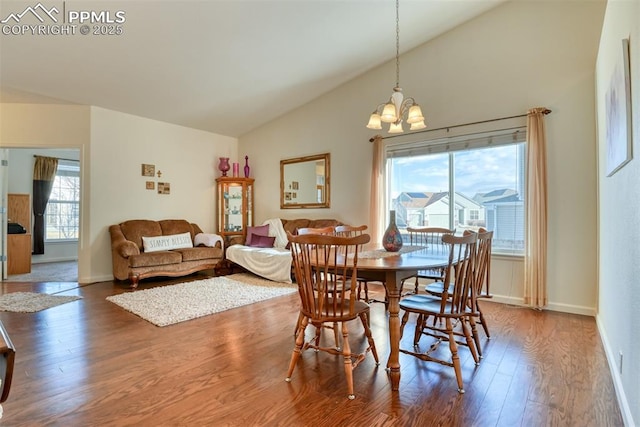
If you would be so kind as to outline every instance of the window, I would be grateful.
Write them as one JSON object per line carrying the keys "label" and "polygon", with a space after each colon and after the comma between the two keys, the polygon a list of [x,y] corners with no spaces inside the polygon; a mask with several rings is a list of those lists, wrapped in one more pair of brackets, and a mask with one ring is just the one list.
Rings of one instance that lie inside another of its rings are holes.
{"label": "window", "polygon": [[78,162],[59,160],[58,167],[51,193],[45,212],[45,240],[49,242],[54,241],[77,240],[79,235],[79,212],[80,190],[79,165]]}
{"label": "window", "polygon": [[408,226],[427,226],[455,228],[458,233],[468,230],[476,231],[481,227],[494,231],[493,252],[497,254],[524,254],[524,201],[525,133],[524,129],[486,135],[476,135],[444,140],[387,146],[387,170],[388,206],[396,211],[396,223],[401,230]]}

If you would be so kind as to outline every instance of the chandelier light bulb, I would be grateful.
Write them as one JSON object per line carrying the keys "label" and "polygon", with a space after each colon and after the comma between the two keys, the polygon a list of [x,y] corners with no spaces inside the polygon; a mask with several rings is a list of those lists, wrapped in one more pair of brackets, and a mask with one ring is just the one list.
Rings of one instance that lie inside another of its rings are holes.
{"label": "chandelier light bulb", "polygon": [[418,104],[414,104],[414,105],[410,107],[408,114],[407,123],[412,124],[421,122],[425,121],[420,107]]}
{"label": "chandelier light bulb", "polygon": [[381,121],[387,123],[393,123],[397,121],[396,108],[396,106],[391,102],[390,102],[385,105],[382,113],[380,117],[381,117]]}
{"label": "chandelier light bulb", "polygon": [[394,134],[399,133],[403,133],[403,130],[401,121],[400,121],[396,123],[391,123],[389,129],[388,133]]}
{"label": "chandelier light bulb", "polygon": [[371,114],[369,121],[366,128],[378,130],[382,129],[381,123],[381,119],[380,115],[375,112]]}

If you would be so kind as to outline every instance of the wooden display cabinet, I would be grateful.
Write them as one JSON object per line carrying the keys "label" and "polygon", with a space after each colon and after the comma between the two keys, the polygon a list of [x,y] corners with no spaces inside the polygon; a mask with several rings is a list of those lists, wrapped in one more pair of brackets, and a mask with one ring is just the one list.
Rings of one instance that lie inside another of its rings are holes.
{"label": "wooden display cabinet", "polygon": [[217,183],[217,218],[218,234],[222,236],[226,247],[233,238],[241,238],[243,244],[246,237],[247,227],[253,226],[253,187],[254,179],[250,178],[230,177],[220,177],[216,179]]}

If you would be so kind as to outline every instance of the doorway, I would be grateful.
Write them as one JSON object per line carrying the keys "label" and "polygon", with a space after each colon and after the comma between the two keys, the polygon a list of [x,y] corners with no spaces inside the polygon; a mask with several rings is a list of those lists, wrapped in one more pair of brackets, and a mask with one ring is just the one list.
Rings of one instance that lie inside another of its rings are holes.
{"label": "doorway", "polygon": [[[2,280],[10,281],[39,282],[43,281],[64,282],[78,282],[78,244],[80,240],[80,229],[79,225],[80,205],[80,149],[54,148],[9,148],[2,150],[7,152],[7,164],[3,189],[3,201],[7,200],[7,194],[28,195],[31,201],[33,194],[33,167],[36,156],[55,157],[59,159],[56,179],[45,215],[45,231],[44,254],[32,254],[29,272],[24,270],[14,271],[12,275],[5,266],[3,270]],[[5,216],[3,220],[4,234],[8,227],[7,222],[12,219]],[[29,208],[31,217],[30,224],[33,224],[32,204]],[[10,258],[11,254],[8,247],[5,255]]]}

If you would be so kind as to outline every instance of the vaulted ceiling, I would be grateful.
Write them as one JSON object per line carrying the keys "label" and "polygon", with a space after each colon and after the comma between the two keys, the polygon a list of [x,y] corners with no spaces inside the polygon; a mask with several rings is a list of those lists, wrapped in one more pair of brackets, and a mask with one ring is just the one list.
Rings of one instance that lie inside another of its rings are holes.
{"label": "vaulted ceiling", "polygon": [[[70,103],[96,106],[235,137],[239,136],[394,58],[396,31],[395,2],[391,0],[334,0],[136,1],[3,1],[0,5],[0,27],[0,102]],[[405,52],[496,6],[505,0],[401,0],[400,5],[400,51]],[[101,13],[102,20],[125,21],[119,24],[82,23],[70,13],[80,11]],[[33,34],[24,25],[41,25],[48,31],[74,24],[73,34]],[[390,75],[388,81],[379,82],[391,88],[396,75]],[[123,32],[119,34],[93,34],[102,31]],[[83,35],[82,25],[88,25],[89,34]]]}

